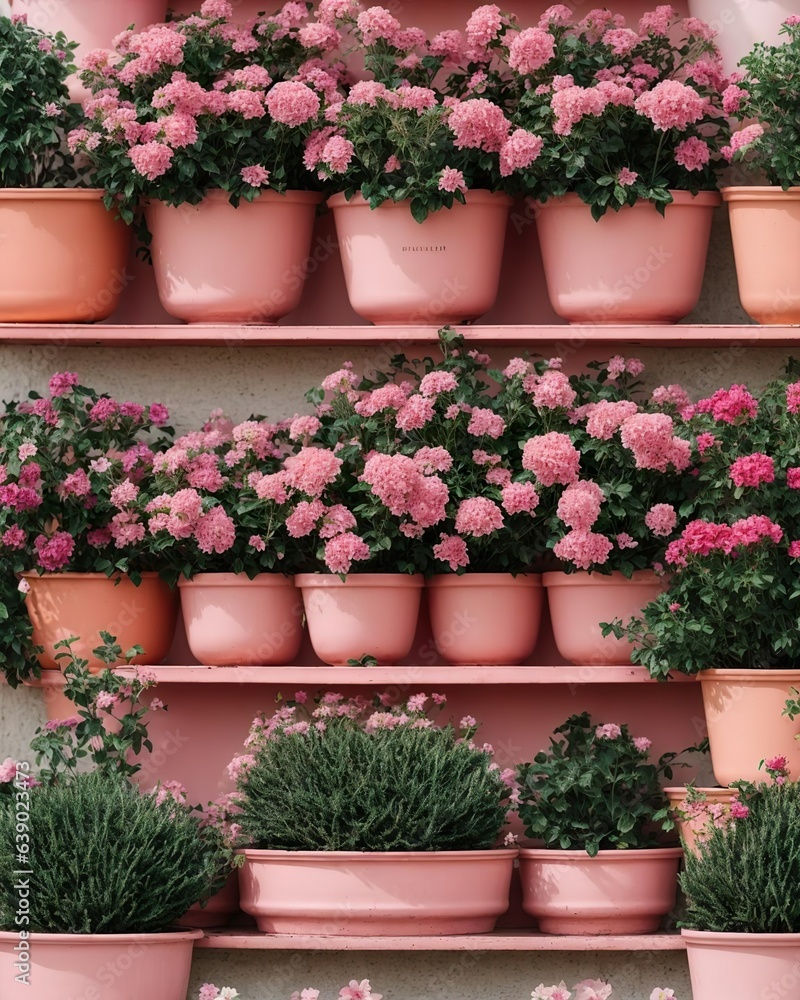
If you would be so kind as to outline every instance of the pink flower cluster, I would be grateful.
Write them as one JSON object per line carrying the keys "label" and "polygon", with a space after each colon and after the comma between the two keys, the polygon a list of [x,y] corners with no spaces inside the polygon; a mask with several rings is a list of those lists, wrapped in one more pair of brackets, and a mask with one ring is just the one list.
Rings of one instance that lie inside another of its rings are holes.
{"label": "pink flower cluster", "polygon": [[665,558],[668,563],[679,566],[687,566],[689,556],[699,556],[703,557],[716,553],[728,555],[740,548],[751,547],[766,542],[776,546],[782,541],[784,534],[782,528],[765,515],[752,515],[735,522],[731,525],[703,520],[695,520],[686,525],[679,538],[668,546]]}

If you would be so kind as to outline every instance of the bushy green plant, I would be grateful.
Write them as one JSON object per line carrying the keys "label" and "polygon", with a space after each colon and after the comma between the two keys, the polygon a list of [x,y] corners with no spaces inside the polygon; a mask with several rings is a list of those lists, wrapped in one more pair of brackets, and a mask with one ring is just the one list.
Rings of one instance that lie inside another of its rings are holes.
{"label": "bushy green plant", "polygon": [[[160,802],[119,778],[97,773],[79,774],[67,782],[30,789],[28,803],[30,914],[29,931],[52,933],[140,933],[164,931],[193,904],[207,894],[218,873],[218,857],[200,833],[197,822],[168,799]],[[0,927],[12,930],[18,901],[14,873],[18,868],[15,812],[0,810]]]}
{"label": "bushy green plant", "polygon": [[9,18],[0,16],[0,187],[47,187],[67,185],[75,181],[76,173],[70,159],[61,149],[62,132],[80,117],[79,107],[71,105],[65,80],[75,68],[72,61],[76,45],[68,42],[63,33],[50,35],[28,25],[25,16]]}
{"label": "bushy green plant", "polygon": [[687,898],[687,910],[683,925],[696,930],[735,933],[800,933],[800,895],[797,890],[800,879],[800,784],[787,782],[780,784],[780,778],[774,785],[766,782],[742,790],[741,798],[746,815],[720,827],[711,828],[695,852],[687,852],[685,870],[680,877],[680,884]]}
{"label": "bushy green plant", "polygon": [[425,715],[426,695],[414,695],[406,705],[390,710],[358,698],[348,701],[333,693],[323,696],[308,718],[297,720],[301,707],[294,702],[280,708],[271,718],[257,717],[248,742],[252,752],[231,762],[241,793],[241,825],[245,837],[256,847],[264,849],[336,851],[430,851],[491,849],[505,820],[509,790],[488,749],[474,746],[475,719],[464,718],[459,733],[451,726],[437,727]]}
{"label": "bushy green plant", "polygon": [[667,800],[661,788],[660,777],[671,778],[675,753],[664,754],[656,764],[648,761],[650,742],[646,737],[632,737],[627,726],[612,724],[594,725],[588,713],[571,716],[555,733],[549,750],[536,755],[533,762],[521,765],[518,772],[520,802],[518,809],[528,837],[542,839],[546,848],[567,850],[584,849],[591,856],[608,849],[638,849],[659,846],[659,833],[674,829]]}

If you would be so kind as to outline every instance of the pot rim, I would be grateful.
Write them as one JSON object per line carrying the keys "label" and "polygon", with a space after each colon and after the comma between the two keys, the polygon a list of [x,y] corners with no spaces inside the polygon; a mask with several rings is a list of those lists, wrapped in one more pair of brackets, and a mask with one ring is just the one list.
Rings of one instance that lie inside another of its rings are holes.
{"label": "pot rim", "polygon": [[[204,936],[202,929],[190,929],[176,928],[162,932],[98,934],[68,934],[31,932],[28,937],[32,944],[70,944],[75,946],[108,943],[121,943],[130,942],[155,944],[159,943],[176,942],[181,943],[198,940]],[[19,941],[19,933],[15,931],[0,931],[0,942]]]}
{"label": "pot rim", "polygon": [[[670,189],[674,204],[687,206],[692,205],[703,208],[711,208],[719,206],[722,202],[720,191],[701,191],[694,195],[687,191]],[[540,209],[556,207],[572,207],[576,205],[583,205],[588,211],[590,207],[574,192],[569,192],[563,196],[550,198],[543,203],[537,202]],[[623,206],[623,208],[634,208],[652,204],[649,200],[639,199],[634,206]],[[669,209],[670,205],[665,208]]]}
{"label": "pot rim", "polygon": [[700,672],[696,675],[701,683],[707,683],[723,681],[734,681],[747,684],[757,684],[761,682],[794,678],[795,683],[800,680],[800,667],[783,669],[763,669],[740,667],[742,668],[709,668]]}
{"label": "pot rim", "polygon": [[[504,193],[491,191],[487,189],[470,189],[466,195],[466,205],[475,204],[494,204],[510,206],[513,204],[513,199]],[[329,196],[326,203],[333,209],[350,207],[355,208],[370,208],[367,200],[359,193],[354,194],[352,198],[348,200],[344,193],[339,192]],[[398,202],[388,200],[372,211],[387,209],[400,209],[407,212],[411,199],[405,199]],[[453,206],[462,204],[457,201]],[[439,212],[430,214],[434,217]]]}
{"label": "pot rim", "polygon": [[518,574],[514,576],[510,573],[466,573],[461,575],[453,574],[437,574],[427,580],[427,586],[431,588],[444,588],[493,587],[528,587],[532,589],[541,589],[543,585],[541,574]]}
{"label": "pot rim", "polygon": [[682,928],[681,936],[687,940],[687,944],[701,946],[707,945],[711,946],[728,944],[737,945],[756,944],[762,946],[789,947],[797,948],[800,943],[800,933],[787,933],[783,934],[771,933],[743,932],[716,932]]}
{"label": "pot rim", "polygon": [[57,200],[96,201],[101,200],[105,194],[105,190],[100,188],[5,188],[0,187],[0,200],[13,200],[50,201]]}
{"label": "pot rim", "polygon": [[473,861],[480,858],[488,858],[494,860],[513,860],[520,854],[519,850],[503,848],[482,850],[444,851],[398,851],[394,852],[344,851],[303,851],[271,850],[252,848],[240,848],[234,852],[250,860],[281,860],[326,863],[330,861],[362,861],[378,863],[386,863],[405,859],[430,862],[442,860],[459,861]]}
{"label": "pot rim", "polygon": [[619,862],[631,859],[640,861],[650,858],[658,860],[678,859],[684,855],[683,847],[661,847],[624,850],[601,850],[595,857],[591,857],[583,850],[566,850],[543,848],[521,848],[519,852],[520,860],[554,861],[565,860],[570,862],[579,861],[588,863]]}
{"label": "pot rim", "polygon": [[[721,797],[726,794],[730,796],[738,794],[737,790],[729,786],[716,786],[710,787],[694,786],[694,790],[709,796],[717,796]],[[688,790],[688,786],[669,786],[662,789],[665,795],[670,798],[684,798]]]}
{"label": "pot rim", "polygon": [[[50,573],[48,572],[41,574],[33,570],[28,570],[20,573],[19,576],[29,580],[47,580],[62,579],[105,580],[112,581],[116,579],[130,578],[129,574],[121,573],[117,573],[109,577],[106,574],[98,572],[62,572]],[[160,578],[156,571],[142,571],[139,575],[144,579]]]}
{"label": "pot rim", "polygon": [[779,186],[760,185],[751,187],[743,186],[733,186],[720,188],[723,201],[728,202],[752,200],[757,201],[795,201],[800,200],[800,186],[795,186],[785,190]]}
{"label": "pot rim", "polygon": [[294,576],[278,573],[261,573],[251,579],[244,573],[221,572],[215,573],[197,573],[190,579],[181,578],[178,582],[178,588],[190,588],[194,586],[217,587],[236,587],[243,588],[256,587],[273,588],[289,586],[294,587]]}
{"label": "pot rim", "polygon": [[295,586],[301,589],[326,588],[340,588],[348,586],[352,588],[364,587],[375,588],[423,588],[425,580],[423,574],[403,574],[379,573],[349,574],[343,582],[337,574],[310,573],[294,575]]}
{"label": "pot rim", "polygon": [[[319,205],[324,199],[324,194],[319,192],[300,190],[289,190],[282,194],[271,190],[262,192],[253,202],[243,202],[242,204],[252,205],[281,203]],[[230,193],[220,189],[210,189],[205,194],[204,198],[196,205],[190,207],[197,208],[205,201],[229,201]],[[140,203],[146,208],[157,206],[175,210],[184,206],[173,206],[154,198],[143,198]]]}
{"label": "pot rim", "polygon": [[551,571],[543,574],[543,585],[547,588],[570,586],[627,586],[658,582],[666,579],[657,574],[654,570],[638,570],[634,572],[631,578],[624,577],[620,571],[614,571],[609,575],[581,570],[570,574],[560,571]]}

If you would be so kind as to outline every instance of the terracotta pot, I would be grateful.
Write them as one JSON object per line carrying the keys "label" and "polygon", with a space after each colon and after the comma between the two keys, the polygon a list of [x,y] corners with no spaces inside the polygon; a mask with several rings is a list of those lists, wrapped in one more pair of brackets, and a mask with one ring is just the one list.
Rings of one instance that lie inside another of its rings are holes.
{"label": "terracotta pot", "polygon": [[184,204],[176,208],[154,200],[145,206],[145,217],[152,236],[153,263],[160,302],[168,313],[187,322],[246,324],[274,323],[296,308],[300,301],[305,281],[316,209],[323,197],[317,193],[294,191],[282,195],[266,190],[253,203],[242,202],[234,209],[226,192],[213,190],[197,205]]}
{"label": "terracotta pot", "polygon": [[79,657],[88,660],[92,670],[101,671],[106,665],[92,656],[92,651],[101,644],[100,631],[109,631],[125,654],[134,645],[141,645],[145,652],[131,661],[135,664],[160,664],[167,655],[174,635],[178,609],[178,595],[154,573],[142,573],[142,583],[137,587],[126,575],[110,579],[99,573],[60,573],[39,575],[30,572],[22,574],[30,586],[25,605],[33,625],[33,643],[45,648],[39,662],[44,669],[60,669],[54,646],[57,642],[73,637],[80,638],[71,648]]}
{"label": "terracotta pot", "polygon": [[[3,983],[3,1000],[60,1000],[74,998],[84,1000],[131,1000],[148,997],[152,1000],[185,1000],[189,983],[194,942],[203,936],[201,930],[184,930],[163,933],[141,934],[31,934],[28,940],[30,947],[27,953],[13,950],[21,944],[18,932],[0,932],[0,979]],[[28,954],[28,984],[19,981],[21,970],[14,964],[21,960],[23,954]]]}
{"label": "terracotta pot", "polygon": [[[9,0],[12,13],[27,13],[29,23],[42,30],[52,33],[63,31],[69,41],[79,42],[74,62],[80,68],[84,55],[95,49],[110,49],[114,38],[132,24],[140,29],[165,20],[168,3],[164,0],[59,0]],[[80,103],[90,94],[75,74],[69,78],[68,85],[72,99]]]}
{"label": "terracotta pot", "polygon": [[320,574],[302,574],[295,577],[296,586],[301,588],[311,643],[318,657],[330,665],[346,665],[349,660],[358,660],[367,655],[375,658],[380,665],[393,665],[408,656],[413,645],[417,626],[424,578],[420,575],[388,574],[352,574],[343,581],[336,575]]}
{"label": "terracotta pot", "polygon": [[271,573],[260,574],[251,581],[245,574],[223,573],[196,574],[191,580],[180,579],[181,602],[188,643],[193,656],[202,664],[212,666],[292,664],[299,652],[302,640],[302,601],[294,585],[293,578]]}
{"label": "terracotta pot", "polygon": [[603,637],[600,623],[621,619],[626,623],[641,614],[642,609],[662,592],[665,586],[665,579],[652,571],[635,571],[630,580],[617,571],[607,575],[582,571],[574,573],[552,572],[543,574],[556,645],[562,657],[575,665],[630,665],[631,644],[626,639],[620,640],[611,635]]}
{"label": "terracotta pot", "polygon": [[780,187],[732,187],[723,189],[722,194],[728,206],[740,301],[750,317],[760,324],[800,324],[800,188],[792,188],[785,192]]}
{"label": "terracotta pot", "polygon": [[800,746],[796,738],[800,731],[800,722],[792,720],[782,714],[791,689],[800,687],[800,670],[720,669],[709,669],[698,674],[701,685],[714,776],[720,785],[728,785],[739,779],[752,781],[765,780],[767,774],[758,765],[766,758],[781,754],[787,758],[793,779],[797,778],[800,771]]}
{"label": "terracotta pot", "polygon": [[511,876],[517,850],[459,851],[391,853],[276,851],[242,850],[246,863],[239,869],[241,909],[255,917],[259,930],[267,933],[389,936],[470,934],[492,932],[497,919],[508,907]]}
{"label": "terracotta pot", "polygon": [[800,934],[762,934],[709,932],[684,929],[680,932],[686,944],[693,1000],[726,1000],[733,995],[744,1000],[796,1000],[800,995]]}
{"label": "terracotta pot", "polygon": [[797,12],[797,0],[737,0],[733,3],[728,0],[689,0],[688,6],[691,15],[707,21],[717,33],[714,41],[722,56],[724,73],[727,77],[736,69],[741,59],[759,42],[763,41],[769,44],[777,44],[782,40],[779,35],[780,27],[789,15]]}
{"label": "terracotta pot", "polygon": [[676,904],[678,867],[683,854],[681,847],[642,850],[602,850],[592,859],[584,851],[572,850],[524,849],[520,851],[520,869],[524,911],[537,919],[540,932],[548,934],[590,935],[655,933],[664,918]]}
{"label": "terracotta pot", "polygon": [[702,285],[714,209],[721,203],[716,192],[703,192],[694,197],[685,192],[672,191],[674,200],[663,218],[650,202],[642,201],[633,206],[624,206],[619,212],[609,211],[598,221],[593,220],[590,209],[575,193],[538,205],[537,224],[549,296],[553,311],[570,322],[607,325],[679,322],[697,305]]}
{"label": "terracotta pot", "polygon": [[0,322],[55,323],[87,323],[105,319],[112,314],[127,283],[126,271],[130,234],[129,228],[102,204],[103,191],[96,189],[26,189],[0,188]]}
{"label": "terracotta pot", "polygon": [[428,601],[434,642],[439,655],[448,662],[461,665],[518,665],[527,660],[533,652],[538,638],[543,603],[542,578],[537,575],[517,575],[498,573],[468,573],[464,575],[437,575],[428,581]]}
{"label": "terracotta pot", "polygon": [[455,203],[452,208],[431,213],[421,225],[411,215],[408,201],[386,202],[374,211],[360,194],[348,201],[342,193],[332,196],[328,202],[333,211],[349,299],[354,312],[376,325],[442,326],[477,319],[491,308],[497,297],[507,222],[512,199],[503,194],[484,191],[469,191],[465,204]]}
{"label": "terracotta pot", "polygon": [[224,887],[207,901],[204,907],[196,903],[182,916],[176,922],[180,927],[201,928],[216,928],[226,926],[240,913],[238,873],[234,871],[230,875]]}
{"label": "terracotta pot", "polygon": [[[703,835],[706,830],[709,819],[708,813],[704,813],[695,818],[683,819],[678,815],[674,816],[681,839],[687,851],[694,851],[698,836]],[[696,792],[704,794],[706,805],[715,805],[728,806],[733,798],[735,791],[728,788],[710,787],[697,787]],[[687,792],[686,787],[668,787],[663,790],[669,800],[670,808],[675,815],[684,809]]]}

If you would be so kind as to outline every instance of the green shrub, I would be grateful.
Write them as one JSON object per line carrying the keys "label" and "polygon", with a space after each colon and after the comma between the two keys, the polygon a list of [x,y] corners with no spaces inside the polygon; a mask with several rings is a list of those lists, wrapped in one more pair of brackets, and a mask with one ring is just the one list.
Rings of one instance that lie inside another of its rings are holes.
{"label": "green shrub", "polygon": [[749,789],[743,788],[741,799],[749,812],[745,818],[732,820],[723,827],[713,829],[706,840],[699,844],[697,854],[687,853],[685,872],[680,877],[681,888],[687,897],[687,912],[683,925],[697,930],[744,933],[800,933],[800,787],[797,783],[765,784]]}
{"label": "green shrub", "polygon": [[139,933],[164,931],[194,903],[206,895],[225,862],[217,849],[200,833],[196,820],[169,799],[159,805],[154,796],[141,793],[121,778],[95,773],[78,775],[62,783],[41,786],[29,792],[30,863],[25,867],[17,861],[15,810],[0,809],[0,927],[13,930],[17,903],[14,872],[23,866],[30,870],[30,931],[57,933]]}
{"label": "green shrub", "polygon": [[341,851],[431,851],[485,849],[493,847],[506,817],[508,790],[488,751],[473,746],[469,739],[475,727],[468,727],[466,740],[451,727],[434,727],[420,709],[369,712],[354,701],[337,706],[347,714],[337,715],[323,702],[308,722],[295,722],[295,707],[282,708],[271,720],[257,720],[253,735],[254,755],[241,773],[242,815],[237,817],[248,840],[261,849]]}

